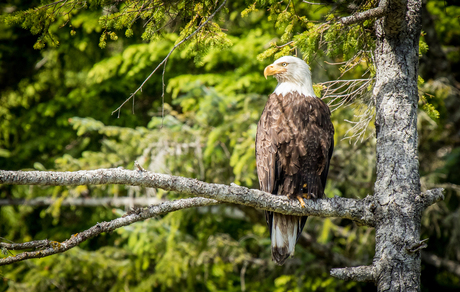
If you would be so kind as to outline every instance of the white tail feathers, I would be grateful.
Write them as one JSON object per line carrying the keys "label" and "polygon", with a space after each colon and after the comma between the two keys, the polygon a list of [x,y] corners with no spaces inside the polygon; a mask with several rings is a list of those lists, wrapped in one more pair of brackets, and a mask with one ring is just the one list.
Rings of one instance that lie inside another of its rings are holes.
{"label": "white tail feathers", "polygon": [[272,222],[271,242],[272,246],[272,258],[278,265],[282,265],[286,260],[289,256],[294,256],[295,246],[296,244],[302,217],[297,216],[285,215],[277,213],[273,213]]}

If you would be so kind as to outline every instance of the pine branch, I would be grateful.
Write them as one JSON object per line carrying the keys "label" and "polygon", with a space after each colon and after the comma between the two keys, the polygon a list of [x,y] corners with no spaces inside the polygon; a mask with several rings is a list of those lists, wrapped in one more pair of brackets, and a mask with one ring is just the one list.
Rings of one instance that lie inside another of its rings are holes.
{"label": "pine branch", "polygon": [[204,26],[208,24],[209,21],[213,19],[218,12],[225,6],[227,0],[224,0],[222,4],[200,25],[199,25],[197,29],[183,39],[172,48],[164,59],[157,66],[143,82],[137,89],[134,93],[133,93],[116,109],[112,112],[112,116],[116,112],[120,113],[121,108],[142,89],[145,84],[161,66],[164,66],[162,76],[162,100],[164,96],[164,87],[165,89],[164,79],[166,64],[170,56],[174,51],[175,49],[198,33]]}
{"label": "pine branch", "polygon": [[389,1],[387,0],[381,0],[378,7],[354,14],[350,16],[344,17],[339,20],[343,25],[349,25],[364,21],[373,18],[377,19],[382,17],[386,15],[389,3]]}
{"label": "pine branch", "polygon": [[12,256],[6,258],[0,259],[0,266],[9,264],[33,258],[40,258],[64,252],[78,245],[87,240],[104,232],[111,232],[121,227],[140,221],[160,215],[179,210],[194,207],[215,205],[220,202],[214,200],[197,197],[197,198],[180,199],[175,201],[165,202],[159,205],[151,206],[145,209],[137,209],[125,216],[108,222],[97,223],[96,225],[80,233],[74,234],[68,239],[62,242],[50,241],[46,240],[29,242],[20,244],[14,244],[0,243],[0,247],[8,249],[23,249],[41,246],[43,249],[36,251],[25,252]]}

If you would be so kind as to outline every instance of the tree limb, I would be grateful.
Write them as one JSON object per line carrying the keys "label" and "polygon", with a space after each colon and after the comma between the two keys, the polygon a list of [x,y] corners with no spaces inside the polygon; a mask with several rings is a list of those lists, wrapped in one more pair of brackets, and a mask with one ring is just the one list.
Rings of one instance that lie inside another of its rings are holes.
{"label": "tree limb", "polygon": [[352,280],[362,282],[366,282],[375,281],[376,273],[376,267],[373,265],[369,266],[362,266],[342,268],[336,268],[331,270],[330,274],[333,276],[342,280]]}
{"label": "tree limb", "polygon": [[[0,242],[0,247],[9,250],[21,250],[35,248],[42,248],[46,247],[50,245],[50,241],[46,239],[44,240],[39,240],[22,243],[10,243]],[[4,239],[2,238],[0,238],[0,239]]]}
{"label": "tree limb", "polygon": [[[140,170],[126,170],[121,168],[71,172],[29,171],[8,171],[0,170],[0,184],[60,186],[111,184],[121,184],[164,189],[198,197],[168,202],[142,209],[136,209],[125,216],[108,222],[99,223],[87,230],[75,235],[61,243],[54,241],[36,241],[20,244],[1,243],[0,247],[7,249],[46,248],[38,251],[25,252],[15,256],[6,258],[0,260],[0,266],[32,258],[38,258],[63,252],[78,245],[82,242],[103,232],[110,232],[118,228],[159,215],[186,208],[214,205],[222,202],[238,204],[289,215],[328,217],[340,217],[354,220],[356,224],[374,226],[374,217],[373,213],[374,205],[372,195],[360,200],[337,197],[305,201],[305,208],[302,208],[297,200],[291,200],[284,196],[277,196],[257,190],[245,188],[234,184],[230,186],[219,184],[206,183],[199,180],[156,173]],[[338,277],[353,279],[362,279],[369,280],[373,275],[362,267],[335,269],[331,272]],[[422,200],[423,205],[426,206],[442,199],[442,189],[434,189],[421,194],[418,198]]]}
{"label": "tree limb", "polygon": [[[125,206],[140,206],[157,205],[165,201],[154,197],[149,198],[145,197],[138,197],[134,198],[126,197],[110,198],[112,197],[96,198],[83,198],[67,198],[58,203],[62,206],[81,206],[85,207],[108,206],[116,207]],[[35,206],[47,206],[51,205],[57,201],[57,199],[50,198],[46,197],[37,197],[39,198],[27,199],[0,199],[0,206],[18,205]]]}
{"label": "tree limb", "polygon": [[349,25],[353,24],[373,18],[378,18],[382,17],[386,15],[389,2],[388,0],[380,0],[379,6],[376,8],[371,9],[357,13],[353,14],[353,15],[342,18],[338,21],[344,25]]}
{"label": "tree limb", "polygon": [[428,190],[426,191],[421,193],[416,199],[416,200],[420,200],[422,203],[424,208],[426,208],[431,205],[442,200],[444,200],[444,196],[443,193],[444,189],[442,188],[437,188],[435,189]]}
{"label": "tree limb", "polygon": [[369,196],[364,199],[354,199],[338,197],[305,201],[305,208],[302,208],[297,200],[291,200],[284,196],[277,196],[254,189],[250,189],[233,184],[229,186],[220,184],[207,183],[193,179],[144,171],[135,171],[116,168],[114,169],[102,169],[86,171],[68,172],[31,171],[24,172],[20,171],[0,171],[0,184],[33,185],[64,186],[110,184],[121,184],[157,188],[174,191],[193,196],[198,196],[217,200],[223,202],[244,205],[264,210],[273,211],[287,215],[329,217],[339,217],[352,220],[361,225],[375,226],[373,214],[370,210],[373,203],[373,197]]}
{"label": "tree limb", "polygon": [[6,258],[0,259],[0,266],[9,264],[33,258],[40,258],[67,251],[85,241],[104,232],[111,232],[118,228],[129,225],[136,222],[178,210],[194,207],[215,205],[220,203],[215,200],[197,197],[197,198],[180,199],[175,201],[165,202],[159,205],[151,206],[145,209],[138,209],[131,213],[123,217],[107,222],[98,223],[94,226],[80,233],[74,234],[68,239],[62,242],[44,240],[18,244],[13,244],[1,243],[0,247],[8,249],[8,247],[14,247],[14,249],[31,248],[41,246],[36,243],[45,244],[45,248],[37,251],[25,252],[12,256]]}

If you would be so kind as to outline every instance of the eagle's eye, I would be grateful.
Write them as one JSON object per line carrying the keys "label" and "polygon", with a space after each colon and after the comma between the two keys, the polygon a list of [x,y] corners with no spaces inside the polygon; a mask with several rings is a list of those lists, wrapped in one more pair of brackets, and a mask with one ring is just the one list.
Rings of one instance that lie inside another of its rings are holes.
{"label": "eagle's eye", "polygon": [[287,65],[287,63],[282,63],[281,65],[284,67],[288,66]]}

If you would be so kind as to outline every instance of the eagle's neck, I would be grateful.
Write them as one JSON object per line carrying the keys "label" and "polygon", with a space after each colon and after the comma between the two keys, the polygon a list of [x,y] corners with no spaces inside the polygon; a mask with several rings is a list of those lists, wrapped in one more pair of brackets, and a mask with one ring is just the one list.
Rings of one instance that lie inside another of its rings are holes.
{"label": "eagle's neck", "polygon": [[298,93],[305,96],[311,96],[315,97],[316,96],[313,89],[311,79],[306,78],[308,79],[303,80],[303,82],[297,82],[285,81],[278,83],[277,87],[275,89],[274,93],[276,94],[285,96],[286,94],[291,93],[297,92]]}

